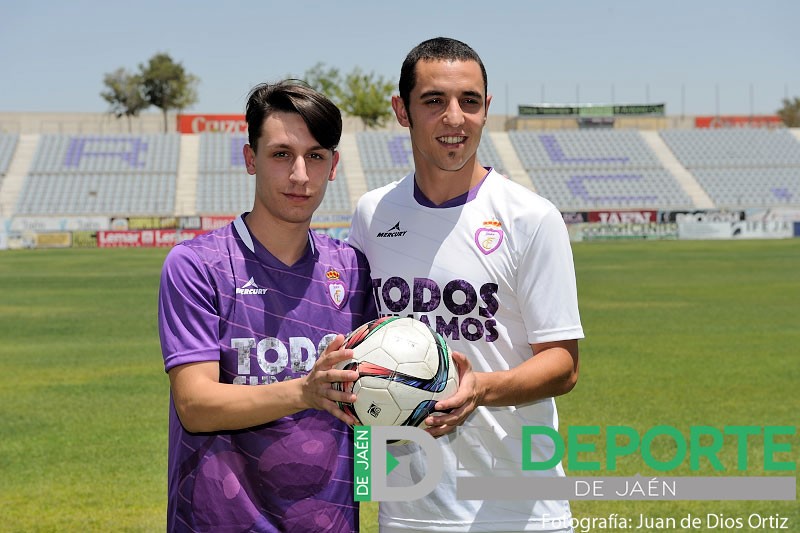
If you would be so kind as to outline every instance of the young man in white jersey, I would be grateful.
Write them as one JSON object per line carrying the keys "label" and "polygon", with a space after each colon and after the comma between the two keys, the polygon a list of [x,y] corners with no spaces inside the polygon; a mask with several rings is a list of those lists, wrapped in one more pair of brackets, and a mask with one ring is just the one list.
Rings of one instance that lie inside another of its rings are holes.
{"label": "young man in white jersey", "polygon": [[[571,515],[568,501],[512,500],[460,500],[455,496],[458,476],[564,476],[561,464],[549,470],[522,472],[522,426],[558,426],[554,397],[571,391],[578,378],[578,339],[584,337],[578,310],[576,282],[568,234],[561,214],[550,202],[479,163],[477,153],[490,102],[485,69],[478,55],[465,43],[444,37],[422,42],[409,53],[402,67],[398,95],[391,99],[398,123],[409,128],[415,171],[399,181],[365,194],[358,203],[348,241],[368,256],[379,315],[412,315],[426,322],[444,336],[456,354],[462,375],[459,392],[436,408],[453,410],[448,414],[428,418],[429,432],[439,438],[445,463],[445,475],[430,495],[411,502],[380,502],[381,532],[421,531],[454,532],[570,531]],[[396,485],[412,485],[426,473],[424,455],[410,443],[387,481]],[[552,457],[552,440],[533,437],[530,460],[543,461]]]}
{"label": "young man in white jersey", "polygon": [[329,99],[301,84],[289,81],[256,86],[247,99],[248,144],[243,147],[247,171],[255,176],[255,198],[252,210],[237,217],[231,224],[175,246],[164,261],[159,296],[159,329],[165,368],[171,384],[169,436],[167,526],[168,532],[241,531],[269,533],[281,531],[358,531],[358,508],[353,500],[352,419],[337,406],[336,401],[353,401],[354,395],[332,390],[332,382],[354,380],[358,372],[333,369],[336,362],[352,357],[352,350],[342,349],[344,334],[376,316],[365,256],[345,243],[309,230],[312,215],[322,201],[327,183],[335,178],[342,124],[340,111]]}

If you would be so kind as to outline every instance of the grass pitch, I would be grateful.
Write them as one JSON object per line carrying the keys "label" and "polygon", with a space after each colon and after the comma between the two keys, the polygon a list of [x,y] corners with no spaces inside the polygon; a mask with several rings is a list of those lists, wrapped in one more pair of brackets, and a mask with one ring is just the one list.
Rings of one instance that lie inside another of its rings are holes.
{"label": "grass pitch", "polygon": [[[581,346],[581,375],[576,389],[558,400],[562,434],[568,425],[628,425],[641,433],[656,425],[672,425],[688,436],[690,426],[794,426],[798,425],[800,368],[800,239],[778,241],[598,243],[585,243],[574,246],[580,302],[586,337]],[[800,530],[800,507],[797,502],[713,501],[697,502],[573,501],[571,507],[576,518],[606,517],[615,512],[638,521],[639,514],[649,517],[702,517],[704,524],[713,526],[715,518],[708,522],[707,515],[743,518],[746,531],[750,514],[788,517],[792,530]],[[718,456],[726,470],[716,471],[703,459],[698,471],[690,471],[688,458],[677,470],[659,473],[633,457],[623,461],[615,472],[574,471],[566,464],[568,475],[587,476],[691,476],[713,476],[798,475],[794,472],[765,471],[763,437],[748,438],[748,469],[738,471],[736,441],[729,438]],[[800,462],[800,434],[778,440],[792,445],[792,452],[776,454],[775,460]],[[667,439],[654,442],[654,450],[664,462],[676,455],[675,445]],[[598,450],[604,450],[602,440],[597,440]]]}
{"label": "grass pitch", "polygon": [[[156,297],[160,267],[167,250],[41,250],[0,252],[0,493],[0,531],[164,531],[165,522],[168,381],[163,371],[156,326]],[[775,241],[575,243],[574,249],[582,317],[587,337],[581,344],[581,376],[576,390],[558,400],[562,431],[577,425],[628,425],[642,432],[660,423],[684,429],[698,425],[798,425],[800,371],[800,239]],[[573,501],[575,518],[622,516],[672,517],[718,515],[747,518],[751,514],[788,517],[791,531],[800,529],[798,502],[680,502]],[[668,474],[654,472],[633,456],[621,462],[616,472],[573,472],[579,476],[632,475],[764,475],[763,444],[751,437],[748,448],[749,470],[736,472],[736,450],[726,446],[719,456],[729,470],[717,473],[705,462],[699,472],[690,472],[688,465]],[[362,509],[362,532],[377,532],[374,503]],[[777,455],[778,460],[798,462],[798,435],[791,438],[792,452]],[[668,442],[660,442],[657,452],[668,458],[674,451]]]}

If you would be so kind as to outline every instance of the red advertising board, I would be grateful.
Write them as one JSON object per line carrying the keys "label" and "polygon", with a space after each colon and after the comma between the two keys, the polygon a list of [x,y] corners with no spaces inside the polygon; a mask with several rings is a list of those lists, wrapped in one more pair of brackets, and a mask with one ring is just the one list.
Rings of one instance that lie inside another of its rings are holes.
{"label": "red advertising board", "polygon": [[191,239],[207,232],[200,230],[144,230],[140,231],[97,231],[97,246],[101,248],[128,247],[170,247],[181,241]]}
{"label": "red advertising board", "polygon": [[247,133],[247,124],[244,115],[239,114],[233,115],[217,115],[181,114],[177,116],[177,132],[184,133],[222,132],[229,133]]}
{"label": "red advertising board", "polygon": [[783,123],[779,116],[771,115],[757,115],[753,116],[745,115],[726,115],[722,116],[699,116],[695,117],[695,128],[733,128],[750,127],[773,128],[782,127]]}

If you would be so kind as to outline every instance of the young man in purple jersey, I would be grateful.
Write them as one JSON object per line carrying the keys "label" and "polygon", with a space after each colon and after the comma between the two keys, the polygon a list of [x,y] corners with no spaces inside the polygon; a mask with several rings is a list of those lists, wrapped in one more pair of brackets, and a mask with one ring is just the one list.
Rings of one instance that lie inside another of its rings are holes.
{"label": "young man in purple jersey", "polygon": [[[483,500],[457,498],[458,477],[564,477],[561,463],[542,471],[522,471],[523,426],[559,427],[554,397],[571,391],[578,378],[578,340],[584,336],[579,316],[575,274],[568,233],[560,212],[549,201],[481,164],[477,155],[491,99],[487,92],[487,74],[481,59],[471,47],[455,39],[437,38],[422,42],[409,52],[400,71],[399,94],[391,100],[399,124],[408,128],[415,170],[400,180],[362,195],[354,214],[349,241],[367,255],[380,315],[412,315],[424,321],[445,337],[463,374],[457,394],[437,404],[437,410],[453,409],[450,413],[427,418],[430,433],[439,438],[445,474],[431,493],[417,500],[380,502],[380,532],[502,532],[545,531],[563,533],[572,532],[569,503],[563,500],[497,499],[489,492]],[[395,486],[412,485],[428,471],[423,453],[413,443],[392,452],[399,461],[387,481]],[[553,456],[552,441],[539,435],[528,437],[533,461],[543,461]]]}
{"label": "young man in purple jersey", "polygon": [[343,349],[343,334],[376,317],[368,267],[363,255],[346,244],[309,230],[312,215],[321,203],[328,182],[335,178],[342,124],[340,110],[324,96],[299,83],[288,81],[256,86],[249,95],[246,111],[249,142],[243,149],[247,171],[256,178],[253,210],[238,217],[229,225],[173,247],[164,262],[159,295],[159,329],[164,362],[171,386],[168,464],[168,530],[230,532],[324,531],[333,533],[358,531],[358,513],[352,497],[352,446],[348,426],[356,421],[339,409],[335,401],[353,402],[354,395],[333,390],[331,383],[356,379],[358,372],[336,370],[333,365],[352,356],[352,351]]}

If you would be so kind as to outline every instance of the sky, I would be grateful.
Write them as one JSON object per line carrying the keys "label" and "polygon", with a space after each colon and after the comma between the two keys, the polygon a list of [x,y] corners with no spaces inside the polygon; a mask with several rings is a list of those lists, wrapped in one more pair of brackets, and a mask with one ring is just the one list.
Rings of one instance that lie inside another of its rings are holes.
{"label": "sky", "polygon": [[774,114],[784,98],[800,96],[800,2],[793,0],[498,0],[492,1],[408,0],[392,3],[375,0],[309,1],[305,0],[195,1],[0,0],[0,112],[107,112],[108,104],[99,96],[104,75],[121,67],[134,71],[156,53],[165,52],[199,78],[198,101],[187,113],[242,113],[249,88],[262,82],[300,76],[318,62],[346,73],[357,67],[396,83],[402,61],[410,49],[423,40],[440,35],[460,39],[478,51],[486,67],[492,99],[489,114],[516,114],[519,104],[624,104],[665,103],[667,115]]}

